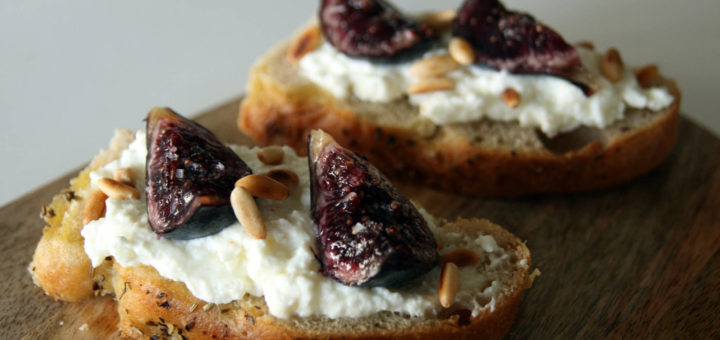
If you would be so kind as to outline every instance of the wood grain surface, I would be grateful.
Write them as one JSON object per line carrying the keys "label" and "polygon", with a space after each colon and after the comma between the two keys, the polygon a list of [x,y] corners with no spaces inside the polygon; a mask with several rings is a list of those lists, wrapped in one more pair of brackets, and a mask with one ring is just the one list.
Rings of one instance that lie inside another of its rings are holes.
{"label": "wood grain surface", "polygon": [[[679,124],[679,143],[671,157],[657,169],[631,183],[613,189],[583,194],[535,196],[512,200],[484,200],[402,185],[401,190],[439,217],[485,217],[505,227],[527,242],[535,264],[543,273],[524,297],[517,319],[508,337],[513,339],[586,338],[663,338],[720,339],[720,139],[683,117]],[[33,284],[26,268],[41,234],[43,222],[39,217],[40,207],[50,202],[52,196],[67,186],[74,171],[0,208],[0,253],[2,257],[0,264],[0,339],[96,339],[117,337],[115,303],[107,298],[71,304],[54,301]],[[238,99],[195,118],[227,142],[249,144],[249,140],[238,133],[234,124],[238,106]]]}

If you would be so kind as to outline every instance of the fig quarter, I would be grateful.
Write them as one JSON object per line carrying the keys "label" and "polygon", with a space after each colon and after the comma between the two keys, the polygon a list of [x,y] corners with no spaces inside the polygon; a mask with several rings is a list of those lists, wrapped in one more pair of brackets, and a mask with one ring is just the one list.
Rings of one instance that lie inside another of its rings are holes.
{"label": "fig quarter", "polygon": [[415,206],[392,185],[386,177],[365,158],[341,146],[329,135],[316,129],[310,134],[308,148],[311,188],[311,215],[316,225],[319,259],[324,273],[344,284],[360,286],[389,286],[405,282],[425,273],[435,265],[438,259],[437,245],[432,232]]}
{"label": "fig quarter", "polygon": [[154,108],[149,114],[147,120],[147,139],[146,186],[148,218],[151,227],[158,235],[174,239],[192,239],[216,233],[235,221],[235,217],[230,204],[230,194],[234,187],[235,181],[252,173],[251,168],[207,129],[194,122],[179,115],[167,108]]}

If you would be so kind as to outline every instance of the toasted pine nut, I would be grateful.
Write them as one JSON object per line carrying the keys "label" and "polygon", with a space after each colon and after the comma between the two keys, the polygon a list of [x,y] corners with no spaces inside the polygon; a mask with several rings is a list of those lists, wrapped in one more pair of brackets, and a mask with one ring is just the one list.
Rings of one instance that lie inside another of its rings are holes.
{"label": "toasted pine nut", "polygon": [[430,13],[422,17],[421,21],[438,30],[449,28],[451,26],[452,22],[457,15],[457,10],[453,9],[447,9],[439,11]]}
{"label": "toasted pine nut", "polygon": [[292,63],[297,63],[303,56],[319,47],[322,42],[322,33],[317,25],[308,28],[304,31],[294,40],[287,53],[287,59]]}
{"label": "toasted pine nut", "polygon": [[134,199],[139,199],[140,195],[139,191],[133,186],[128,185],[109,178],[102,178],[97,181],[98,186],[106,195],[115,199],[123,200],[131,198]]}
{"label": "toasted pine nut", "polygon": [[635,70],[635,76],[638,83],[642,88],[648,88],[652,86],[659,76],[659,71],[657,65],[651,64]]}
{"label": "toasted pine nut", "polygon": [[253,174],[243,177],[236,181],[235,187],[242,187],[248,190],[251,195],[256,197],[260,197],[273,200],[285,200],[289,195],[289,191],[287,187],[280,182],[264,174]]}
{"label": "toasted pine nut", "polygon": [[248,190],[243,187],[235,187],[232,191],[230,196],[231,206],[238,220],[248,234],[257,239],[265,239],[266,235],[266,231],[265,224],[256,202]]}
{"label": "toasted pine nut", "polygon": [[415,83],[410,85],[408,91],[409,94],[416,94],[428,92],[448,90],[452,89],[454,86],[454,81],[448,78],[440,78],[434,77],[432,78],[422,78]]}
{"label": "toasted pine nut", "polygon": [[298,175],[294,172],[290,170],[282,169],[274,169],[266,173],[267,176],[283,184],[287,188],[289,192],[293,191],[299,184],[299,179]]}
{"label": "toasted pine nut", "polygon": [[514,89],[512,88],[506,88],[501,94],[501,98],[509,108],[515,108],[519,105],[521,98],[520,94]]}
{"label": "toasted pine nut", "polygon": [[132,186],[134,186],[134,176],[131,169],[129,168],[118,168],[113,174],[113,179],[116,181]]}
{"label": "toasted pine nut", "polygon": [[453,58],[448,55],[439,55],[421,59],[410,66],[409,73],[410,75],[416,77],[430,77],[443,75],[456,69],[460,66],[455,62]]}
{"label": "toasted pine nut", "polygon": [[87,200],[84,207],[83,212],[83,225],[86,225],[92,221],[96,220],[104,216],[106,208],[105,201],[108,197],[105,193],[100,190],[97,190],[90,195]]}
{"label": "toasted pine nut", "polygon": [[257,154],[259,160],[267,165],[276,165],[282,163],[284,156],[284,152],[281,146],[268,146],[259,150]]}
{"label": "toasted pine nut", "polygon": [[451,262],[447,262],[443,267],[439,289],[439,296],[440,302],[443,307],[448,308],[454,303],[460,285],[459,270],[455,264]]}
{"label": "toasted pine nut", "polygon": [[471,265],[475,263],[479,260],[478,254],[471,250],[464,248],[460,248],[447,253],[441,256],[440,261],[441,266],[444,266],[445,264],[450,262],[455,264],[456,266],[461,267]]}
{"label": "toasted pine nut", "polygon": [[179,338],[182,339],[182,337],[178,336],[176,338],[175,330],[176,332],[176,330],[175,326],[171,323],[168,323],[166,324],[167,328],[167,334],[171,336],[171,340],[175,340]]}
{"label": "toasted pine nut", "polygon": [[623,78],[623,62],[618,50],[614,48],[609,48],[603,56],[600,65],[601,72],[603,76],[611,82],[615,83],[619,81]]}
{"label": "toasted pine nut", "polygon": [[576,45],[584,48],[590,50],[594,50],[595,48],[595,47],[593,43],[589,41],[580,41],[576,43]]}
{"label": "toasted pine nut", "polygon": [[455,61],[461,65],[467,66],[473,63],[475,59],[475,54],[474,50],[472,46],[469,42],[462,38],[458,37],[455,37],[450,40],[448,48],[451,56]]}

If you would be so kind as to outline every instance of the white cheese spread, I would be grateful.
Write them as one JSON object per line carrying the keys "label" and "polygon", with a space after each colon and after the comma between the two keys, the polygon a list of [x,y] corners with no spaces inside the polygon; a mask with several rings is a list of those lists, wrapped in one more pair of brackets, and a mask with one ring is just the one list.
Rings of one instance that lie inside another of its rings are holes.
{"label": "white cheese spread", "polygon": [[[539,128],[549,137],[582,126],[603,128],[615,121],[623,118],[626,107],[645,108],[656,111],[666,107],[672,103],[673,97],[665,88],[642,89],[638,84],[631,70],[626,68],[622,79],[614,84],[604,79],[599,70],[600,53],[577,46],[582,63],[597,79],[598,90],[592,96],[586,97],[579,88],[566,80],[548,75],[518,75],[474,65],[460,68],[447,74],[456,84],[452,90],[431,92],[408,95],[408,87],[417,80],[408,74],[410,67],[415,60],[396,64],[376,64],[366,60],[347,57],[326,41],[322,46],[302,57],[299,64],[301,74],[330,92],[337,98],[346,98],[353,96],[365,101],[378,102],[388,102],[408,96],[409,102],[419,108],[419,114],[439,125],[453,123],[473,122],[485,118],[501,121],[517,121],[521,126]],[[508,88],[513,88],[520,94],[521,100],[517,108],[510,108],[501,100],[501,93]],[[447,54],[447,48],[437,48],[426,53],[426,56]]]}
{"label": "white cheese spread", "polygon": [[[292,149],[285,147],[284,165],[268,166],[257,160],[257,149],[233,146],[233,150],[250,166],[254,173],[262,173],[275,168],[291,169],[299,175],[299,186],[288,199],[281,201],[257,200],[267,228],[267,238],[261,241],[250,237],[238,222],[213,235],[188,241],[171,240],[157,237],[148,224],[145,197],[139,200],[106,199],[106,216],[86,225],[82,231],[85,242],[85,250],[94,266],[101,264],[106,256],[111,256],[122,266],[151,265],[164,277],[183,282],[194,296],[207,302],[226,303],[242,298],[246,293],[264,297],[271,314],[277,317],[324,315],[332,318],[365,316],[382,311],[402,312],[411,315],[427,315],[441,309],[437,296],[440,271],[436,268],[417,281],[401,288],[362,288],[346,286],[324,276],[319,272],[320,266],[313,253],[314,244],[313,223],[310,217],[310,195],[307,159],[296,156]],[[489,279],[484,270],[469,267],[461,269],[461,279],[466,288],[458,296],[458,300],[476,315],[484,308],[494,309],[494,302],[489,299],[503,287],[499,282]],[[135,140],[122,154],[119,159],[90,174],[92,186],[96,187],[98,178],[111,177],[116,168],[130,167],[134,172],[137,188],[144,193],[146,149],[145,132],[139,131]],[[476,244],[478,250],[487,252],[480,256],[488,259],[482,268],[489,270],[503,265],[504,255],[491,236],[481,236],[474,240],[460,234],[439,233],[432,219],[424,210],[419,209],[434,232],[439,245],[448,251],[458,244]],[[468,287],[479,287],[487,297],[487,301],[476,300],[477,290],[473,291]]]}

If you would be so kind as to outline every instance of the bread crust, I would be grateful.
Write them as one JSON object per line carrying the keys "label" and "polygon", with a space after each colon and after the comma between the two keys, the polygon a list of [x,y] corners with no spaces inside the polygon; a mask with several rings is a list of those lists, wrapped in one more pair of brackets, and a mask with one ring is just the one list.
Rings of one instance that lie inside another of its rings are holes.
{"label": "bread crust", "polygon": [[[334,136],[338,142],[364,155],[391,177],[415,184],[420,184],[458,193],[502,197],[510,197],[528,194],[574,192],[601,189],[623,183],[647,172],[657,166],[670,154],[676,141],[678,112],[681,95],[674,81],[660,77],[654,82],[669,89],[675,99],[669,107],[659,112],[644,110],[626,110],[626,119],[606,129],[582,129],[549,140],[532,131],[517,124],[485,121],[464,126],[439,126],[431,137],[421,135],[413,126],[400,124],[386,124],[375,117],[362,114],[356,99],[340,100],[298,74],[298,67],[284,59],[288,43],[280,45],[261,58],[252,69],[247,94],[241,105],[237,127],[259,144],[289,144],[300,154],[305,154],[307,136],[312,129],[322,129]],[[537,139],[535,147],[525,148],[506,141],[493,145],[480,143],[459,132],[468,128],[479,134],[486,125],[510,135],[522,134]],[[407,121],[419,120],[416,108],[413,113],[403,114]],[[583,140],[581,144],[568,147],[562,144],[579,137]],[[391,111],[400,105],[392,103],[379,110]],[[635,126],[626,126],[626,121],[642,121]]]}
{"label": "bread crust", "polygon": [[[31,264],[31,273],[35,282],[56,300],[76,301],[106,294],[116,296],[120,333],[127,338],[178,337],[198,339],[242,338],[263,339],[409,339],[440,337],[450,337],[454,339],[501,339],[510,329],[520,304],[523,291],[531,285],[536,273],[529,274],[531,263],[530,252],[523,242],[509,232],[486,220],[474,219],[459,219],[453,223],[440,222],[444,231],[465,233],[475,237],[481,233],[492,235],[500,247],[507,250],[515,269],[509,281],[507,292],[497,294],[494,309],[484,308],[476,317],[471,317],[468,310],[451,308],[434,317],[410,317],[394,313],[384,312],[371,317],[330,319],[321,317],[278,319],[270,314],[263,298],[247,295],[231,303],[220,305],[208,304],[194,297],[183,283],[163,278],[153,267],[143,266],[123,267],[110,257],[94,269],[84,251],[84,241],[80,233],[82,229],[82,211],[90,190],[89,173],[118,158],[121,150],[132,141],[133,133],[123,130],[118,133],[111,143],[109,150],[101,152],[79,176],[71,181],[71,188],[76,196],[68,201],[65,190],[55,197],[50,207],[58,213],[46,218],[47,224]],[[379,319],[390,319],[408,323],[408,327],[378,328],[372,322]]]}
{"label": "bread crust", "polygon": [[106,265],[93,269],[90,260],[86,255],[84,249],[84,242],[80,232],[82,228],[82,212],[87,199],[90,195],[89,186],[89,173],[100,168],[111,161],[119,157],[120,153],[134,140],[135,134],[128,130],[117,130],[111,141],[108,149],[100,152],[86,168],[81,171],[79,175],[70,182],[71,186],[67,189],[55,196],[50,204],[44,207],[44,211],[52,211],[52,214],[45,214],[44,219],[47,224],[34,254],[30,269],[35,283],[43,288],[47,294],[57,300],[72,301],[77,301],[93,296],[95,291],[102,291],[102,286],[96,286],[110,266]]}
{"label": "bread crust", "polygon": [[[237,302],[221,305],[210,305],[194,297],[187,289],[184,284],[161,277],[154,268],[146,266],[125,267],[115,264],[115,276],[113,283],[117,298],[120,317],[120,328],[124,336],[132,337],[158,335],[169,335],[180,330],[178,334],[195,339],[241,338],[264,339],[407,339],[446,337],[457,339],[501,339],[510,329],[520,304],[523,290],[531,285],[534,277],[526,271],[518,272],[508,294],[499,299],[493,311],[485,308],[477,317],[471,317],[463,311],[452,312],[433,318],[411,317],[412,328],[382,329],[362,328],[365,318],[346,319],[343,327],[326,326],[323,332],[313,332],[304,327],[298,327],[289,321],[278,319],[269,314],[267,306],[262,298],[247,296]],[[530,253],[525,244],[508,232],[486,220],[474,219],[460,219],[443,227],[449,232],[484,233],[493,235],[502,247],[512,248],[517,261],[525,261],[530,266]],[[322,323],[328,320],[319,318],[310,322]],[[396,315],[388,315],[388,317],[403,318]]]}

